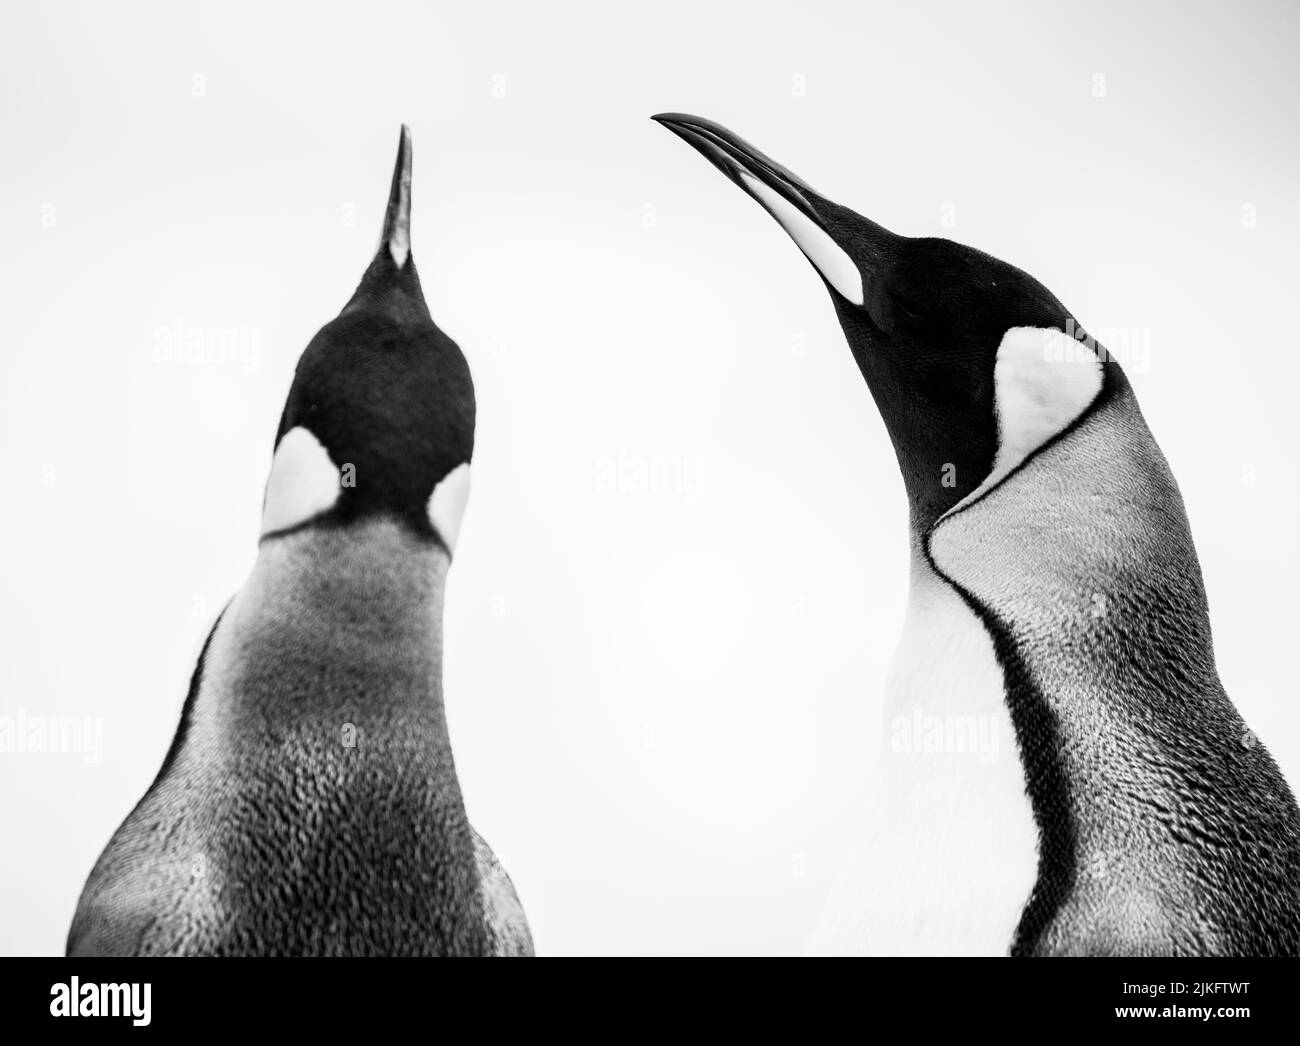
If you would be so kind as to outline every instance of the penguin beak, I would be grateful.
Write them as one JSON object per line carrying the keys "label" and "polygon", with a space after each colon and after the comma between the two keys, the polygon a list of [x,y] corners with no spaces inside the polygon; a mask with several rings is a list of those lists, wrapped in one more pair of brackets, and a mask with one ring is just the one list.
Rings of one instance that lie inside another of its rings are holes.
{"label": "penguin beak", "polygon": [[831,232],[834,211],[843,210],[828,202],[800,178],[724,127],[708,119],[677,113],[660,113],[651,118],[683,139],[771,214],[790,236],[832,289],[853,304],[860,306],[864,303],[863,277],[857,264]]}
{"label": "penguin beak", "polygon": [[412,161],[412,150],[410,130],[404,123],[400,130],[399,146],[381,239],[380,249],[386,246],[399,270],[405,265],[410,253],[410,228]]}
{"label": "penguin beak", "polygon": [[402,124],[385,216],[378,247],[354,294],[342,311],[346,313],[364,310],[381,313],[403,322],[432,323],[411,251],[411,198],[413,153],[410,128]]}

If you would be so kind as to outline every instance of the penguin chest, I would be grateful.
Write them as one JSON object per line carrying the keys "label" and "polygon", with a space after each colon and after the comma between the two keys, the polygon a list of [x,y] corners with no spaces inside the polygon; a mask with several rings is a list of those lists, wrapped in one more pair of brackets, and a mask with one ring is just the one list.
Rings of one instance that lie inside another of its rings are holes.
{"label": "penguin chest", "polygon": [[1023,907],[1036,881],[1037,837],[1014,732],[1005,701],[1003,676],[985,627],[954,590],[927,570],[914,580],[903,633],[886,679],[877,770],[866,783],[868,821],[859,849],[847,859],[812,943],[812,951],[898,955],[921,954],[1007,954]]}
{"label": "penguin chest", "polygon": [[1014,731],[1005,699],[1004,676],[995,656],[991,637],[980,620],[951,587],[934,577],[914,586],[903,633],[886,685],[879,789],[874,826],[878,848],[889,856],[882,869],[897,913],[884,922],[901,950],[948,953],[1007,954],[1023,907],[1037,878],[1037,835]]}

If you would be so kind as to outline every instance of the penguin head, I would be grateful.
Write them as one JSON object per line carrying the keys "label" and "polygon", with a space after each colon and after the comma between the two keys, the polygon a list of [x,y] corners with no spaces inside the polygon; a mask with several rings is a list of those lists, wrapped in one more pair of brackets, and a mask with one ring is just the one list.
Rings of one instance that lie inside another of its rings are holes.
{"label": "penguin head", "polygon": [[420,537],[453,550],[467,496],[475,423],[475,396],[468,364],[456,344],[436,326],[426,305],[410,247],[411,140],[403,125],[386,218],[377,252],[344,310],[314,336],[300,359],[281,419],[263,509],[262,540],[272,539],[309,526],[346,526],[358,520],[381,515],[394,519]]}
{"label": "penguin head", "polygon": [[1025,272],[977,250],[945,239],[903,237],[822,196],[805,182],[725,128],[699,117],[662,113],[653,118],[684,139],[770,213],[798,245],[825,282],[849,344],[890,434],[908,492],[913,529],[926,534],[947,514],[990,491],[1038,449],[1067,429],[1094,402],[1104,383],[1103,355],[1046,287]]}

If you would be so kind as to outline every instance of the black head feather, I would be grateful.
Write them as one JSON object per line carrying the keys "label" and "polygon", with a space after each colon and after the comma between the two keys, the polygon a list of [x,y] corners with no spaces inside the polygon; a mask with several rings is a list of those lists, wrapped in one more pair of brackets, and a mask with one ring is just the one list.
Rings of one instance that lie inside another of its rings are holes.
{"label": "black head feather", "polygon": [[276,444],[293,428],[304,427],[322,444],[341,473],[341,494],[334,507],[312,523],[343,523],[380,512],[395,517],[422,535],[437,538],[427,514],[427,503],[438,481],[472,457],[475,420],[474,388],[467,362],[455,342],[436,326],[425,302],[409,239],[411,148],[409,132],[403,127],[381,243],[355,292],[338,317],[317,332],[300,359],[276,437]]}

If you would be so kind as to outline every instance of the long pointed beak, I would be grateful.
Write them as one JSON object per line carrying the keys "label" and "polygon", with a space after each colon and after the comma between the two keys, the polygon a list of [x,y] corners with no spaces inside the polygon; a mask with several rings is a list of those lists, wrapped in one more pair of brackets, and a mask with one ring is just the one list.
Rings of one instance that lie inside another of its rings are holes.
{"label": "long pointed beak", "polygon": [[863,277],[858,265],[836,238],[830,227],[833,205],[797,176],[723,126],[703,118],[677,113],[660,113],[651,118],[679,136],[768,211],[787,232],[830,286],[848,301],[860,306],[864,303]]}
{"label": "long pointed beak", "polygon": [[384,312],[405,322],[431,322],[411,249],[410,221],[411,217],[412,149],[410,128],[402,124],[397,154],[380,241],[372,259],[344,312],[363,310]]}
{"label": "long pointed beak", "polygon": [[399,269],[404,266],[410,254],[410,225],[412,162],[412,147],[409,127],[403,123],[400,130],[399,145],[381,239],[381,246],[386,246]]}

